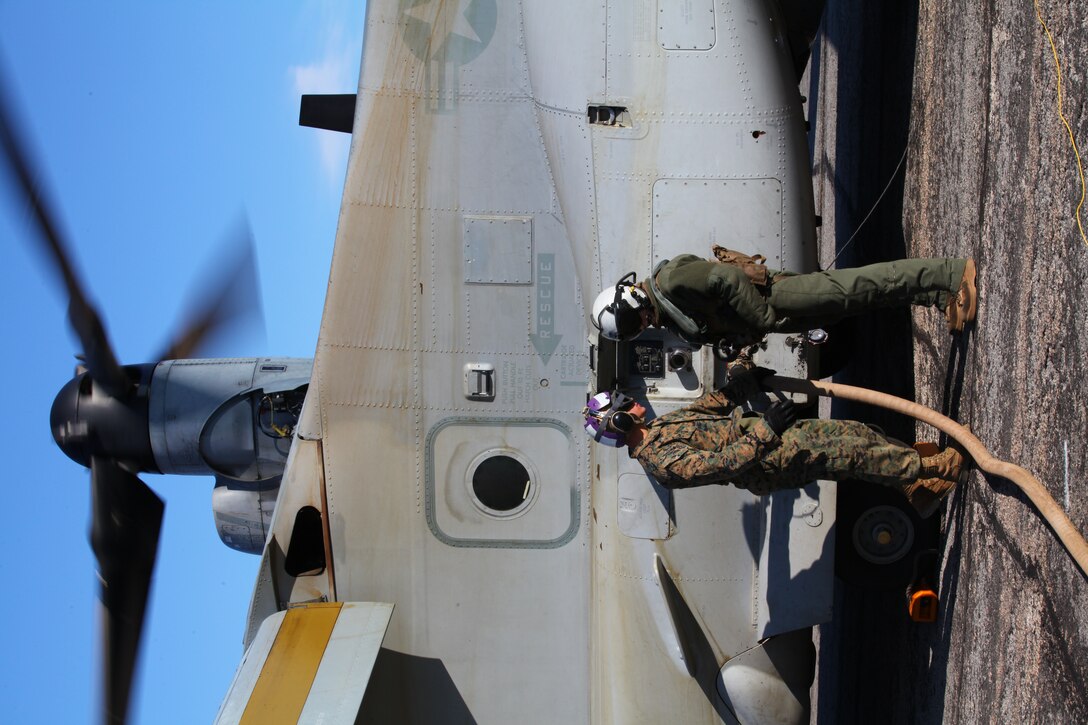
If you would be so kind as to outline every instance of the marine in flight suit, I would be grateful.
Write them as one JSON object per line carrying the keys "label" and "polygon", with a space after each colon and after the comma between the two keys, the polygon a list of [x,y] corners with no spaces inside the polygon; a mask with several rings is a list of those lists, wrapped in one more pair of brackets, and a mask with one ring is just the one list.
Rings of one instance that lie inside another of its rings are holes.
{"label": "marine in flight suit", "polygon": [[[957,309],[954,303],[967,276],[973,288],[974,266],[970,260],[949,258],[899,260],[860,267],[799,274],[767,269],[765,286],[754,282],[742,265],[723,263],[685,254],[671,260],[656,271],[656,288],[674,305],[705,328],[710,340],[742,335],[761,336],[772,332],[795,333],[829,326],[845,318],[877,309],[913,305],[934,307],[947,311]],[[663,309],[659,298],[647,279],[641,285],[653,303],[655,324],[675,329],[675,323]]]}
{"label": "marine in flight suit", "polygon": [[632,339],[649,326],[664,326],[693,343],[716,344],[720,341],[749,344],[772,332],[794,333],[831,326],[842,319],[876,309],[917,305],[944,308],[950,331],[962,331],[966,323],[974,320],[977,303],[974,260],[953,258],[907,259],[858,267],[800,274],[768,269],[761,260],[715,246],[718,262],[686,253],[659,265],[651,276],[636,284],[633,272],[599,294],[593,305],[592,320],[604,337],[616,340]]}

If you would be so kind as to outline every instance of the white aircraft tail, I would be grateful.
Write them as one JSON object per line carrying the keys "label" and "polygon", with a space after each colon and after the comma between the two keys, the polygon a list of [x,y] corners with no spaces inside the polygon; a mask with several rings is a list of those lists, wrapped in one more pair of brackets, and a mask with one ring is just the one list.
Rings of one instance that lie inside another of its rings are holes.
{"label": "white aircraft tail", "polygon": [[354,723],[392,615],[393,605],[386,603],[305,603],[274,614],[265,619],[239,667],[216,720],[217,725],[283,722],[320,722],[326,725]]}

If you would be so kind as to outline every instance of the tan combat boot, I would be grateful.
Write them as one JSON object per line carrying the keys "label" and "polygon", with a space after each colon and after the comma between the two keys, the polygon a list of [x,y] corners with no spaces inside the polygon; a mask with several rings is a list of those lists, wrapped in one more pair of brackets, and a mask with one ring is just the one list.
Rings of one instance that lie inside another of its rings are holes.
{"label": "tan combat boot", "polygon": [[977,272],[975,263],[973,259],[967,259],[963,274],[958,291],[951,298],[946,309],[946,315],[949,331],[953,333],[962,331],[966,323],[974,321],[977,308],[977,291],[975,283]]}
{"label": "tan combat boot", "polygon": [[947,481],[958,482],[962,474],[965,462],[964,456],[955,448],[948,447],[937,453],[923,456],[921,460],[922,466],[919,478],[937,478]]}
{"label": "tan combat boot", "polygon": [[[955,487],[966,472],[965,459],[955,448],[947,448],[942,451],[923,456],[919,478],[902,489],[922,520],[931,517],[938,509],[942,501]],[[932,444],[915,444],[920,453],[929,453],[937,448]]]}

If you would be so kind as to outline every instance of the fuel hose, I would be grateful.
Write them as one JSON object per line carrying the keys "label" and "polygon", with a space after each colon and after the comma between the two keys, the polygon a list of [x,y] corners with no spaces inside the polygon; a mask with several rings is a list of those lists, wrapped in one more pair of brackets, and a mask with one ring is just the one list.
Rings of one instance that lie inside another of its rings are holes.
{"label": "fuel hose", "polygon": [[851,400],[881,407],[918,419],[946,433],[958,442],[973,460],[977,469],[1010,480],[1025,493],[1052,528],[1083,574],[1088,575],[1088,543],[1040,481],[1026,469],[993,456],[976,436],[964,426],[929,408],[908,400],[870,389],[842,384],[777,376],[769,376],[761,380],[762,384],[779,391]]}

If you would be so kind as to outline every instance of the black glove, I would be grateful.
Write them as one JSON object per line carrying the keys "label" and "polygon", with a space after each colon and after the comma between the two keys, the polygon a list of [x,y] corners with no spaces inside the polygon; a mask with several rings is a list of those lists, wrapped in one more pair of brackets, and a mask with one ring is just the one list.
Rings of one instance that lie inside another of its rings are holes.
{"label": "black glove", "polygon": [[764,384],[764,380],[768,377],[776,375],[778,371],[764,367],[755,367],[751,369],[751,373],[761,390],[768,390],[771,388]]}
{"label": "black glove", "polygon": [[722,390],[735,402],[751,400],[768,388],[762,385],[762,380],[771,375],[777,374],[774,370],[762,367],[749,367],[741,365],[735,365],[729,369],[729,382]]}
{"label": "black glove", "polygon": [[770,406],[763,415],[764,420],[777,436],[779,436],[796,421],[797,415],[796,407],[793,402],[787,399],[777,401]]}

